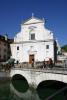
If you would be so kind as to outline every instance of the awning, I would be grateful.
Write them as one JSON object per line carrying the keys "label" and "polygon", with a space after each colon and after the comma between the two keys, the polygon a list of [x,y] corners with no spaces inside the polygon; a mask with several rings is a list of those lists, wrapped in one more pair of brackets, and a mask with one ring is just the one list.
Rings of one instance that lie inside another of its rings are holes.
{"label": "awning", "polygon": [[6,62],[6,64],[10,64],[14,63],[15,59],[11,58]]}

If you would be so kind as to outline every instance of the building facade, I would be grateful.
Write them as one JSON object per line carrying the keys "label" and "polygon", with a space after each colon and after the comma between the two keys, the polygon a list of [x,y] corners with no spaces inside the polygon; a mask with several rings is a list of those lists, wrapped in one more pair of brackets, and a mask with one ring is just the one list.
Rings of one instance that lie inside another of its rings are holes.
{"label": "building facade", "polygon": [[8,39],[7,35],[2,36],[1,34],[0,36],[0,62],[4,62],[8,60],[10,58],[11,54],[10,44],[14,41],[12,39]]}
{"label": "building facade", "polygon": [[54,37],[53,38],[53,33],[45,27],[45,23],[46,24],[44,19],[42,20],[37,18],[33,16],[31,18],[27,20],[23,23],[21,25],[21,29],[19,33],[18,32],[14,38],[14,43],[11,44],[12,59],[13,57],[15,60],[21,62],[19,63],[23,62],[27,62],[31,63],[33,59],[35,62],[39,62],[44,61],[45,58],[46,62],[50,57],[54,62],[55,58],[55,53],[56,55],[54,48],[55,50],[55,44],[54,46],[55,42]]}

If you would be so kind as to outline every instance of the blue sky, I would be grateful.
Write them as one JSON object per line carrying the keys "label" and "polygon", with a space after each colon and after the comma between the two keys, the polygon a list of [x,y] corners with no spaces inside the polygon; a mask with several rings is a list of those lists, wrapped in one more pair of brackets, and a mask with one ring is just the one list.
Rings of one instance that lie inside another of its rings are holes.
{"label": "blue sky", "polygon": [[55,38],[57,38],[61,46],[65,45],[66,43],[67,45],[67,0],[0,0],[0,34],[3,35],[6,33],[7,33],[10,38],[12,38],[16,35],[14,34],[20,31],[20,26],[23,21],[31,17],[31,14],[34,13],[35,17],[42,18],[40,19],[45,18],[46,20],[46,26],[49,30],[53,31]]}

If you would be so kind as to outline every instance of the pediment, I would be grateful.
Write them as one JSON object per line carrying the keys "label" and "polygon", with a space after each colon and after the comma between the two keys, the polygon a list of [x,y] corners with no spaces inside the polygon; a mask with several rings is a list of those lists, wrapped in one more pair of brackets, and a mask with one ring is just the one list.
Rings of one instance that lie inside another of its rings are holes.
{"label": "pediment", "polygon": [[24,25],[29,24],[41,23],[43,23],[43,20],[33,17],[29,19],[23,23]]}

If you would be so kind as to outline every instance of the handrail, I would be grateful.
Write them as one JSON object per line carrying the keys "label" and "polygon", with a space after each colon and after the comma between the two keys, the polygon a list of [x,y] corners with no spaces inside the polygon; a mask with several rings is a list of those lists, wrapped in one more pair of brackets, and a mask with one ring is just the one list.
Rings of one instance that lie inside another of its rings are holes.
{"label": "handrail", "polygon": [[47,68],[39,68],[41,69],[37,68],[39,69],[33,68],[12,68],[12,70],[20,70],[29,71],[40,72],[47,73],[60,74],[67,75],[67,68],[64,69],[62,68],[63,69],[59,68],[61,69],[56,68],[58,69],[52,68],[53,69]]}

